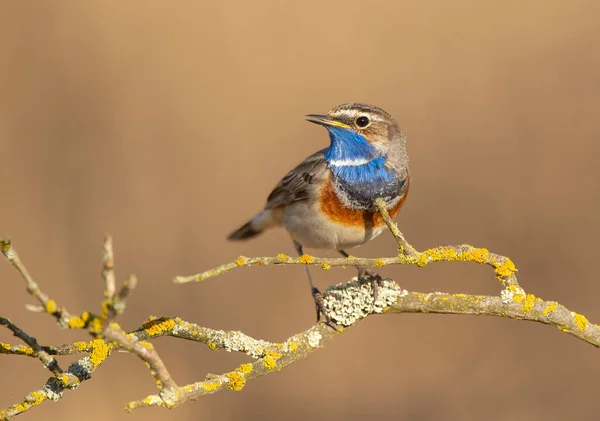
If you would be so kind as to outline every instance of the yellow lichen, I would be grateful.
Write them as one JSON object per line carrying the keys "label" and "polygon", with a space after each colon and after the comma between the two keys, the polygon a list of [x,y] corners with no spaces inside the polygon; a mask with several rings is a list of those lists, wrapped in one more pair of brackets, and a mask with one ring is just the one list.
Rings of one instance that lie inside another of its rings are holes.
{"label": "yellow lichen", "polygon": [[92,341],[91,346],[92,344],[92,350],[90,354],[90,361],[95,368],[100,364],[106,359],[109,354],[109,347],[103,339],[97,339]]}
{"label": "yellow lichen", "polygon": [[518,303],[522,303],[525,297],[525,295],[521,294],[517,294],[511,299],[515,302]]}
{"label": "yellow lichen", "polygon": [[33,349],[30,347],[23,345],[19,345],[15,347],[15,351],[20,354],[23,355],[31,356],[35,353]]}
{"label": "yellow lichen", "polygon": [[488,250],[484,248],[478,248],[468,252],[464,253],[464,259],[468,261],[473,261],[482,264],[488,261],[490,254]]}
{"label": "yellow lichen", "polygon": [[385,263],[384,262],[382,259],[378,259],[375,261],[375,265],[376,267],[380,267],[384,266]]}
{"label": "yellow lichen", "polygon": [[215,343],[210,342],[206,345],[212,350],[218,349],[217,348],[217,344]]}
{"label": "yellow lichen", "polygon": [[300,257],[300,262],[304,264],[309,264],[313,262],[314,260],[315,259],[311,256],[305,254]]}
{"label": "yellow lichen", "polygon": [[38,392],[31,392],[24,401],[14,406],[14,408],[20,413],[24,412],[31,408],[31,407],[39,405],[47,397],[43,394]]}
{"label": "yellow lichen", "polygon": [[230,390],[238,391],[242,390],[246,383],[246,380],[244,374],[236,371],[231,372],[224,374],[229,380],[227,386]]}
{"label": "yellow lichen", "polygon": [[323,270],[327,270],[331,269],[331,265],[327,264],[328,263],[323,263],[322,265],[321,263],[321,267]]}
{"label": "yellow lichen", "polygon": [[507,289],[509,290],[512,295],[512,301],[513,301],[517,303],[522,303],[523,301],[526,297],[526,295],[522,289],[514,285],[510,285]]}
{"label": "yellow lichen", "polygon": [[0,342],[0,353],[9,353],[11,349],[11,346],[8,344]]}
{"label": "yellow lichen", "polygon": [[517,272],[517,270],[513,262],[508,258],[506,258],[505,262],[501,265],[496,266],[495,272],[501,277],[507,277],[511,275],[515,272]]}
{"label": "yellow lichen", "polygon": [[285,254],[281,253],[276,256],[283,261],[287,260],[288,258],[289,257]]}
{"label": "yellow lichen", "polygon": [[298,348],[299,347],[297,342],[293,341],[288,344],[288,348],[293,352],[296,352]]}
{"label": "yellow lichen", "polygon": [[154,348],[153,344],[149,342],[145,341],[139,341],[140,345],[141,345],[150,350],[153,350]]}
{"label": "yellow lichen", "polygon": [[571,314],[577,326],[580,330],[584,331],[588,328],[589,323],[586,317],[580,314],[572,312]]}
{"label": "yellow lichen", "polygon": [[263,362],[264,366],[269,370],[273,370],[276,366],[276,360],[271,356],[266,356],[265,358],[264,356]]}
{"label": "yellow lichen", "polygon": [[103,327],[102,328],[103,320],[99,317],[94,317],[90,320],[89,324],[89,328],[91,332],[95,333],[99,333],[101,332]]}
{"label": "yellow lichen", "polygon": [[428,257],[426,253],[425,252],[420,254],[419,258],[416,263],[418,265],[416,266],[422,267],[426,266],[428,262]]}
{"label": "yellow lichen", "polygon": [[70,318],[68,322],[68,326],[71,328],[84,328],[86,325],[91,315],[87,312],[83,312],[81,316],[74,316]]}
{"label": "yellow lichen", "polygon": [[171,331],[175,326],[175,321],[169,318],[157,323],[151,322],[144,323],[144,329],[146,333],[152,337],[159,336],[163,333]]}
{"label": "yellow lichen", "polygon": [[111,299],[107,299],[102,302],[101,308],[101,316],[102,318],[106,318],[110,310],[111,309],[112,309],[114,305],[114,301]]}
{"label": "yellow lichen", "polygon": [[[47,398],[44,394],[37,392],[31,392],[25,399],[24,401],[18,404],[14,405],[11,409],[13,408],[20,413],[24,412],[30,409],[31,407],[39,405],[41,402]],[[8,420],[7,411],[2,410],[0,413],[0,420]]]}
{"label": "yellow lichen", "polygon": [[544,316],[548,316],[552,311],[552,313],[555,312],[558,308],[558,303],[552,302],[546,306],[546,307],[543,312]]}
{"label": "yellow lichen", "polygon": [[53,300],[51,299],[47,301],[45,308],[46,312],[53,314],[57,311],[57,307],[58,309],[56,302]]}
{"label": "yellow lichen", "polygon": [[277,365],[276,360],[277,362],[277,359],[281,358],[282,354],[274,352],[267,352],[266,356],[263,359],[263,363],[265,367],[269,370],[273,370]]}
{"label": "yellow lichen", "polygon": [[203,382],[201,385],[202,389],[203,389],[209,392],[214,390],[220,386],[220,382],[218,380],[214,380],[214,381],[207,382]]}
{"label": "yellow lichen", "polygon": [[74,342],[73,345],[81,352],[86,351],[88,347],[88,343],[84,342]]}
{"label": "yellow lichen", "polygon": [[253,371],[253,365],[249,363],[245,363],[247,364],[242,364],[235,370],[248,375],[250,373]]}
{"label": "yellow lichen", "polygon": [[528,313],[532,311],[534,307],[535,299],[536,297],[532,294],[527,294],[523,303],[523,309],[522,307],[523,312]]}
{"label": "yellow lichen", "polygon": [[237,266],[243,266],[245,264],[246,260],[247,259],[243,256],[239,256],[235,261],[235,262]]}

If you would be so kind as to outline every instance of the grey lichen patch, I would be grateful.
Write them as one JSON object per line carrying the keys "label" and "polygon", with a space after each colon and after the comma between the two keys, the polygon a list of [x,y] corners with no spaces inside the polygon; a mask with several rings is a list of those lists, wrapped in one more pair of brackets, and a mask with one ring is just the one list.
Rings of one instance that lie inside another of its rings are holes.
{"label": "grey lichen patch", "polygon": [[238,331],[234,331],[226,332],[221,330],[208,332],[208,342],[215,344],[217,348],[224,349],[229,352],[242,352],[254,358],[259,358],[265,355],[265,350],[274,347],[272,343],[262,340],[258,340],[250,337]]}
{"label": "grey lichen patch", "polygon": [[375,302],[371,283],[361,283],[355,277],[351,282],[330,287],[324,299],[324,304],[329,316],[342,326],[349,326],[370,314],[375,313],[381,313],[385,308],[394,303],[402,296],[403,291],[396,283],[389,279],[384,279],[380,284],[378,288],[378,296]]}
{"label": "grey lichen patch", "polygon": [[87,380],[91,377],[94,367],[89,357],[85,357],[71,364],[68,369],[68,372],[74,375],[81,381]]}
{"label": "grey lichen patch", "polygon": [[60,392],[56,392],[52,386],[48,385],[46,385],[44,389],[44,392],[48,399],[49,399],[55,402],[59,400],[63,395],[62,391]]}
{"label": "grey lichen patch", "polygon": [[306,333],[306,340],[308,344],[311,348],[314,348],[318,346],[322,338],[322,337],[321,333],[317,330],[315,329],[311,329],[310,331]]}

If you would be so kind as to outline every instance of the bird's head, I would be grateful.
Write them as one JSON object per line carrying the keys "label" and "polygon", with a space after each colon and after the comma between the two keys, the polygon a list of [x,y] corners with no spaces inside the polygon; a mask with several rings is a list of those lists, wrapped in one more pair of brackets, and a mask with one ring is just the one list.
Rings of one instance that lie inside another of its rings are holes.
{"label": "bird's head", "polygon": [[342,164],[355,165],[360,165],[378,157],[387,156],[391,151],[393,155],[405,156],[405,138],[394,118],[384,110],[375,106],[364,104],[352,103],[337,106],[324,115],[314,114],[306,115],[306,119],[310,122],[324,126],[329,131],[331,146],[326,155],[329,165],[338,166]]}

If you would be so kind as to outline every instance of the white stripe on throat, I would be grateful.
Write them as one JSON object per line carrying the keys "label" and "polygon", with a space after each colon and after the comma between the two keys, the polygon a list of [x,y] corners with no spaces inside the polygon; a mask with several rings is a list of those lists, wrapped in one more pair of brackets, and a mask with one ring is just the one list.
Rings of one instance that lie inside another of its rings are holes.
{"label": "white stripe on throat", "polygon": [[372,161],[373,159],[358,158],[356,159],[350,159],[334,160],[330,160],[329,163],[330,166],[334,166],[338,167],[345,166],[359,166],[364,165]]}

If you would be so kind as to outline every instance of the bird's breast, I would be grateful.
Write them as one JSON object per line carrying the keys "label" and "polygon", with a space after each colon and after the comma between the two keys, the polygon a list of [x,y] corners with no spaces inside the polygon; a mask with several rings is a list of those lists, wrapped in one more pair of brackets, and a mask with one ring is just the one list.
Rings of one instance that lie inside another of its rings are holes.
{"label": "bird's breast", "polygon": [[[383,227],[385,223],[379,214],[376,210],[356,208],[349,203],[345,193],[341,192],[336,180],[330,175],[321,188],[320,193],[320,210],[329,220],[346,226],[363,227],[367,229],[375,229]],[[388,212],[393,219],[400,211],[408,194],[410,181],[410,176],[407,176],[403,183],[399,184],[399,188],[395,197],[388,201],[389,205]]]}

